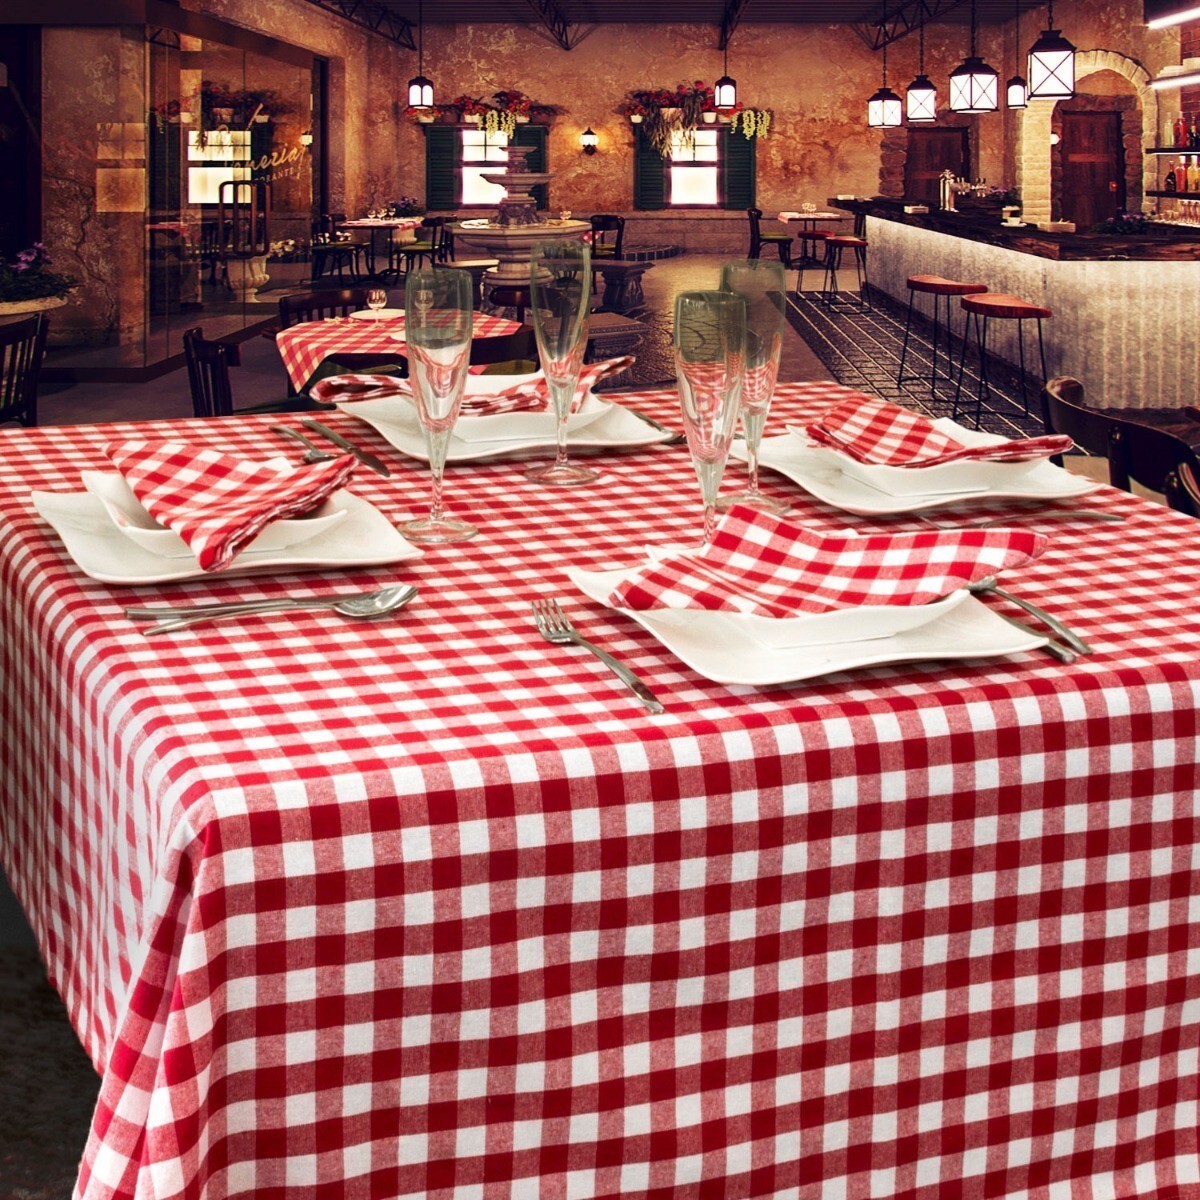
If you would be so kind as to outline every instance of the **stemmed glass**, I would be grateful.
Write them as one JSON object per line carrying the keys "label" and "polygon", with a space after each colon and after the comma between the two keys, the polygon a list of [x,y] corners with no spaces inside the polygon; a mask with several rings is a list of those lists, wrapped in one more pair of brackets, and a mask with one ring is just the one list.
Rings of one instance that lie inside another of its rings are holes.
{"label": "stemmed glass", "polygon": [[442,503],[443,474],[449,440],[460,410],[468,367],[473,325],[471,276],[466,271],[454,269],[412,270],[405,279],[405,336],[414,398],[425,437],[433,484],[430,515],[399,526],[406,537],[415,542],[443,544],[469,539],[478,532],[475,527],[444,514]]}
{"label": "stemmed glass", "polygon": [[367,303],[368,307],[375,315],[375,319],[378,319],[378,311],[386,307],[388,298],[386,290],[382,288],[371,288],[367,294]]}
{"label": "stemmed glass", "polygon": [[557,452],[555,462],[530,469],[524,476],[531,481],[556,486],[574,486],[588,483],[598,478],[596,472],[569,464],[567,457],[567,421],[574,398],[586,345],[591,299],[590,247],[580,241],[555,241],[535,244],[531,252],[531,305],[541,366],[546,379],[557,421]]}
{"label": "stemmed glass", "polygon": [[758,483],[759,449],[779,370],[785,314],[786,279],[783,264],[759,260],[737,260],[723,264],[720,289],[740,296],[746,301],[747,317],[744,381],[741,404],[741,420],[746,442],[749,484],[745,491],[719,497],[717,508],[723,512],[735,504],[744,504],[759,510],[776,514],[785,512],[789,506],[762,494]]}
{"label": "stemmed glass", "polygon": [[746,303],[742,296],[722,291],[682,292],[675,301],[675,351],[678,387],[685,433],[700,486],[704,505],[704,543],[710,543],[715,529],[716,498],[739,413],[745,369]]}

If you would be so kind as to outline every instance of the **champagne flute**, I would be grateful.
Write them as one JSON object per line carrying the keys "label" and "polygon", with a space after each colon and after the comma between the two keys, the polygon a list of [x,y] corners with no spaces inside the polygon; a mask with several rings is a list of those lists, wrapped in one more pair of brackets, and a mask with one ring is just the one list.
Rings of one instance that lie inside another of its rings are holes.
{"label": "champagne flute", "polygon": [[720,496],[716,504],[721,512],[735,504],[745,504],[758,510],[776,514],[786,512],[789,506],[760,493],[758,479],[759,449],[779,370],[785,314],[786,279],[783,264],[761,260],[735,260],[722,266],[721,290],[739,295],[745,300],[747,311],[745,374],[741,403],[741,421],[745,436],[749,480],[748,489],[733,495]]}
{"label": "champagne flute", "polygon": [[590,247],[578,241],[553,241],[534,244],[531,253],[531,305],[541,366],[546,379],[557,421],[557,452],[555,462],[530,469],[524,476],[531,481],[554,486],[577,486],[598,479],[597,472],[568,464],[567,455],[567,421],[573,402],[586,346],[591,299]]}
{"label": "champagne flute", "polygon": [[738,418],[745,372],[746,302],[741,295],[720,291],[682,292],[675,301],[675,351],[678,388],[686,438],[700,485],[704,507],[704,543],[709,544],[715,531],[716,497]]}
{"label": "champagne flute", "polygon": [[388,299],[386,289],[376,287],[370,289],[367,294],[367,304],[370,311],[375,315],[375,319],[379,319],[378,315],[378,311],[386,307]]}
{"label": "champagne flute", "polygon": [[444,467],[451,434],[459,413],[468,367],[473,325],[471,276],[465,270],[447,269],[410,271],[405,281],[405,334],[413,394],[425,437],[433,484],[430,515],[399,526],[406,537],[417,543],[445,544],[468,539],[478,532],[474,526],[444,514],[442,500]]}

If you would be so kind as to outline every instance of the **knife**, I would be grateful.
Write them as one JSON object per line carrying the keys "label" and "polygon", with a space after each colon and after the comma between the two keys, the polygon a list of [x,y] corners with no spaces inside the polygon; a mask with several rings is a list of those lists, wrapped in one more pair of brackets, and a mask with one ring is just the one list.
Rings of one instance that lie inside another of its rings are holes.
{"label": "knife", "polygon": [[384,477],[390,477],[390,471],[386,464],[371,452],[361,449],[334,430],[313,419],[303,418],[300,423],[308,429],[317,433],[339,448],[351,454],[361,463]]}

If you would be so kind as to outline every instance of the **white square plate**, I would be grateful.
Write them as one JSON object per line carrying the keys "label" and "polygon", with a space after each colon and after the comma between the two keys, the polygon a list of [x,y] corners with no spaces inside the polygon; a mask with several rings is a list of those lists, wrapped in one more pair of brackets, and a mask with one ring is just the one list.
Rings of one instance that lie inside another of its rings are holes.
{"label": "white square plate", "polygon": [[385,515],[364,499],[344,490],[332,494],[329,503],[347,512],[341,522],[316,537],[281,548],[257,550],[250,547],[240,553],[229,568],[220,572],[204,572],[194,559],[172,558],[152,553],[128,539],[110,518],[101,500],[87,492],[62,493],[35,491],[32,496],[36,511],[51,525],[62,540],[71,558],[87,575],[102,582],[120,585],[146,585],[200,578],[223,578],[253,572],[317,568],[341,568],[394,563],[420,557],[422,551],[405,540]]}
{"label": "white square plate", "polygon": [[[796,682],[857,668],[906,662],[971,659],[1003,656],[1039,648],[1049,640],[1017,628],[973,596],[967,596],[945,615],[915,629],[866,641],[786,648],[768,645],[756,639],[730,614],[692,610],[617,611],[633,619],[695,672],[714,682],[733,685],[765,686]],[[590,598],[609,607],[607,598],[627,573],[621,570],[600,572],[570,569],[567,576]]]}

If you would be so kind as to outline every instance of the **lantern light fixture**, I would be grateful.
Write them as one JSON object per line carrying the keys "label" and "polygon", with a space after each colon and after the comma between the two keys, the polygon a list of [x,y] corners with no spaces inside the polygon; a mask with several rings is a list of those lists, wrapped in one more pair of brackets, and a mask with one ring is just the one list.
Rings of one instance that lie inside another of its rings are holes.
{"label": "lantern light fixture", "polygon": [[883,76],[881,88],[868,99],[868,125],[872,128],[893,128],[902,125],[903,103],[898,95],[887,86],[887,47],[886,42],[883,48]]}
{"label": "lantern light fixture", "polygon": [[418,75],[408,82],[408,105],[414,108],[432,108],[434,103],[434,86],[432,81],[423,74],[423,0],[419,0],[418,13]]}
{"label": "lantern light fixture", "polygon": [[919,28],[919,73],[906,90],[906,115],[909,123],[931,123],[937,120],[937,89],[925,72],[925,22],[922,18]]}
{"label": "lantern light fixture", "polygon": [[986,63],[976,52],[977,16],[976,0],[972,0],[971,15],[970,53],[967,59],[949,75],[951,111],[968,115],[995,112],[998,107],[999,78],[997,71]]}
{"label": "lantern light fixture", "polygon": [[581,147],[584,154],[591,156],[597,152],[598,138],[597,134],[589,127],[582,132],[580,139]]}
{"label": "lantern light fixture", "polygon": [[1075,46],[1065,38],[1060,30],[1054,27],[1053,0],[1048,1],[1048,27],[1029,50],[1029,99],[1065,99],[1075,96]]}
{"label": "lantern light fixture", "polygon": [[717,109],[728,109],[736,106],[737,100],[736,80],[728,75],[728,36],[725,35],[723,76],[714,83],[714,104]]}
{"label": "lantern light fixture", "polygon": [[[1028,107],[1028,85],[1026,79],[1018,73],[1010,78],[1006,86],[1006,107],[1011,110],[1020,110]],[[1014,17],[1015,39],[1018,59],[1020,54],[1020,5],[1019,0],[1014,0]]]}

